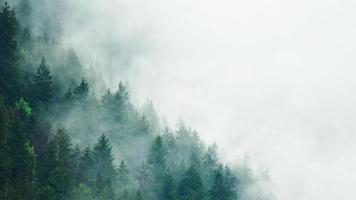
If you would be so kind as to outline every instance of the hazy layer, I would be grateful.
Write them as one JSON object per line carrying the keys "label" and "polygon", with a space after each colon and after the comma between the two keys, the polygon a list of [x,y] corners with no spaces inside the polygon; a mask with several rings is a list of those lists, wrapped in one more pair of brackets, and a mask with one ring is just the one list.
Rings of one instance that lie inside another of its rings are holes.
{"label": "hazy layer", "polygon": [[103,77],[107,86],[116,87],[118,80],[123,78],[130,84],[135,102],[143,102],[146,97],[152,99],[159,110],[170,122],[174,122],[180,117],[199,131],[203,139],[209,142],[217,141],[220,149],[227,160],[233,161],[247,153],[256,168],[269,168],[275,192],[278,199],[300,200],[309,199],[351,199],[356,197],[354,186],[356,182],[355,132],[356,110],[355,106],[356,70],[355,66],[356,34],[355,14],[356,2],[351,0],[331,1],[312,0],[290,1],[274,0],[216,1],[182,0],[178,1],[156,0],[149,1],[139,0],[95,0],[91,1],[78,0],[69,2],[73,8],[73,12],[69,10],[63,23],[65,31],[71,36],[63,40],[68,44],[74,44],[85,64],[95,63],[99,75]]}

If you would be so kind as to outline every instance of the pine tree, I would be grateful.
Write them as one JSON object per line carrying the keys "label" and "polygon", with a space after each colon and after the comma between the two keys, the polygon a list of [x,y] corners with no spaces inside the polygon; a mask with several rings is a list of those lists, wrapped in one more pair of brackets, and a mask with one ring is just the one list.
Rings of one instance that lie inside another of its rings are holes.
{"label": "pine tree", "polygon": [[237,198],[236,183],[236,178],[228,167],[222,168],[224,167],[220,166],[215,170],[214,175],[213,183],[208,193],[209,197],[209,199],[214,200],[234,200]]}
{"label": "pine tree", "polygon": [[8,199],[8,190],[9,192],[11,186],[10,182],[11,168],[11,157],[8,144],[8,140],[10,135],[10,129],[9,124],[11,123],[12,119],[12,112],[8,106],[6,106],[3,98],[0,94],[0,161],[1,159],[0,166],[0,199]]}
{"label": "pine tree", "polygon": [[237,190],[238,186],[238,182],[236,176],[232,173],[231,169],[227,166],[226,165],[224,172],[224,182],[226,190],[226,199],[229,200],[236,200],[238,196],[238,192]]}
{"label": "pine tree", "polygon": [[190,167],[185,173],[183,177],[180,181],[178,187],[178,198],[181,200],[202,200],[204,197],[204,189],[203,184],[201,178],[199,174],[194,168],[195,167]]}
{"label": "pine tree", "polygon": [[37,102],[48,103],[49,101],[52,97],[52,76],[48,68],[46,60],[43,56],[40,64],[36,71],[36,73],[34,76],[34,91],[33,89],[35,96],[34,101]]}
{"label": "pine tree", "polygon": [[89,86],[85,79],[83,78],[80,84],[75,88],[74,93],[75,96],[77,100],[84,100],[88,97],[89,91]]}
{"label": "pine tree", "polygon": [[213,184],[213,180],[215,175],[215,171],[217,170],[219,161],[218,158],[217,152],[217,148],[216,144],[213,145],[208,147],[208,149],[203,156],[202,162],[203,174],[202,173],[203,178],[203,182],[209,187]]}
{"label": "pine tree", "polygon": [[81,157],[79,166],[80,178],[80,182],[85,184],[88,186],[93,186],[94,184],[95,177],[93,173],[94,173],[94,162],[92,152],[90,147],[88,145],[84,150]]}
{"label": "pine tree", "polygon": [[16,41],[17,31],[17,27],[18,27],[14,9],[11,9],[9,5],[5,1],[5,3],[0,9],[0,95],[3,95],[7,103],[13,103],[20,96],[22,88],[19,83],[18,57],[17,39]]}
{"label": "pine tree", "polygon": [[209,194],[210,200],[227,200],[227,192],[225,187],[225,183],[222,170],[221,167],[215,171],[214,180],[213,178],[213,183],[209,192]]}
{"label": "pine tree", "polygon": [[55,169],[54,176],[54,183],[56,190],[57,196],[61,199],[68,199],[72,193],[72,189],[74,185],[74,163],[73,150],[71,146],[71,142],[69,136],[67,132],[64,128],[59,128],[53,140],[54,140],[58,152],[57,157],[57,165]]}
{"label": "pine tree", "polygon": [[75,186],[77,186],[79,185],[81,181],[81,177],[80,164],[81,160],[82,152],[78,144],[77,144],[74,149],[73,152],[73,168],[74,178],[74,182]]}
{"label": "pine tree", "polygon": [[149,171],[149,167],[144,161],[138,168],[135,177],[138,183],[139,190],[145,193],[146,195],[151,196],[147,194],[150,192],[148,191],[149,187],[151,184],[152,183],[150,169]]}
{"label": "pine tree", "polygon": [[22,98],[23,106],[18,106],[14,109],[6,110],[11,118],[5,118],[4,122],[9,123],[3,127],[4,131],[2,137],[4,145],[2,151],[6,151],[1,153],[4,158],[4,174],[5,178],[4,182],[0,183],[1,187],[4,189],[3,193],[4,199],[33,199],[34,197],[33,189],[34,173],[34,162],[35,156],[33,147],[30,143],[29,134],[29,128],[28,123],[32,113],[26,113],[26,109],[30,109],[25,101]]}
{"label": "pine tree", "polygon": [[111,183],[115,183],[116,181],[117,176],[114,164],[113,163],[114,159],[112,153],[112,148],[107,137],[103,134],[98,140],[94,147],[93,152],[93,159],[95,166],[95,174],[96,174],[100,173],[102,178],[106,181],[110,182]]}
{"label": "pine tree", "polygon": [[95,191],[95,195],[98,200],[110,200],[115,198],[115,194],[114,194],[112,186],[112,181],[111,183],[110,179],[104,178],[101,173],[102,172],[98,172],[96,178]]}
{"label": "pine tree", "polygon": [[129,174],[129,170],[127,166],[124,161],[121,161],[121,162],[117,171],[118,179],[117,177],[118,181],[118,184],[120,188],[127,188],[127,187],[130,183]]}
{"label": "pine tree", "polygon": [[152,189],[155,194],[155,195],[158,200],[160,196],[162,196],[164,180],[165,177],[167,172],[166,159],[167,161],[167,150],[164,144],[163,145],[162,137],[160,136],[156,136],[151,146],[147,160],[149,165],[150,165],[153,177],[153,180]]}
{"label": "pine tree", "polygon": [[158,176],[163,175],[166,171],[166,170],[167,150],[162,140],[162,137],[160,136],[156,136],[151,146],[148,157],[148,165],[149,163],[152,167],[154,174]]}
{"label": "pine tree", "polygon": [[176,200],[177,198],[177,190],[175,181],[171,175],[167,173],[163,180],[163,185],[161,193],[159,197],[159,199],[166,200]]}
{"label": "pine tree", "polygon": [[58,165],[58,151],[56,143],[52,140],[47,144],[43,156],[38,159],[37,160],[36,170],[37,184],[36,182],[37,188],[37,192],[36,196],[38,200],[54,200],[58,198],[57,195],[55,186],[56,184],[55,175],[56,169]]}

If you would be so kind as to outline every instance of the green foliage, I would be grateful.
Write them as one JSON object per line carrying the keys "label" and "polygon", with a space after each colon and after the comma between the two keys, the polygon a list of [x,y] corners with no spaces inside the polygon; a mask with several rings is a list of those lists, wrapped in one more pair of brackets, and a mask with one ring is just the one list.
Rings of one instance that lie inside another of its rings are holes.
{"label": "green foliage", "polygon": [[25,101],[23,97],[21,97],[19,101],[16,102],[16,109],[23,111],[26,115],[31,115],[31,112],[32,110],[28,102]]}

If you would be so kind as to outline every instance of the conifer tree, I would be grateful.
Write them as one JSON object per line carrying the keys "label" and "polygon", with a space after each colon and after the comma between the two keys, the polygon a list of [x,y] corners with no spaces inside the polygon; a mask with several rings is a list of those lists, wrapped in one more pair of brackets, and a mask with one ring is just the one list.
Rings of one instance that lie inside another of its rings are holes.
{"label": "conifer tree", "polygon": [[14,9],[11,9],[9,5],[5,1],[5,3],[0,9],[0,95],[2,95],[7,103],[13,103],[20,95],[22,89],[19,84],[18,56],[17,39],[16,41],[17,31],[17,27],[18,27]]}
{"label": "conifer tree", "polygon": [[195,167],[190,167],[185,173],[182,179],[180,180],[177,191],[178,191],[178,198],[181,200],[200,200],[204,198],[204,187],[201,178],[199,174],[194,168]]}
{"label": "conifer tree", "polygon": [[160,194],[159,199],[166,200],[176,200],[177,198],[177,190],[175,181],[172,176],[168,173],[164,177],[162,185],[163,184],[162,190]]}
{"label": "conifer tree", "polygon": [[43,56],[41,62],[39,66],[36,70],[36,74],[34,76],[34,91],[35,97],[34,101],[37,102],[48,103],[49,101],[52,97],[52,76],[47,65],[46,59]]}
{"label": "conifer tree", "polygon": [[156,137],[153,142],[149,151],[148,158],[147,157],[148,162],[151,166],[152,173],[154,177],[154,179],[158,182],[162,180],[162,179],[165,175],[167,168],[166,164],[167,158],[167,151],[166,147],[163,142],[161,136],[156,136]]}
{"label": "conifer tree", "polygon": [[36,195],[37,199],[42,200],[54,200],[58,198],[56,191],[55,185],[56,185],[55,175],[56,169],[58,165],[58,150],[56,145],[54,141],[52,139],[47,145],[44,152],[43,157],[37,160],[36,170],[37,180],[36,184],[37,188]]}
{"label": "conifer tree", "polygon": [[121,161],[121,162],[118,168],[117,173],[118,184],[120,188],[127,188],[130,183],[129,174],[129,170],[127,166],[124,161]]}
{"label": "conifer tree", "polygon": [[213,183],[209,192],[209,194],[210,200],[227,200],[227,191],[225,187],[225,183],[223,175],[222,169],[220,166],[219,169],[215,170],[214,176]]}
{"label": "conifer tree", "polygon": [[85,184],[88,186],[93,186],[94,184],[95,177],[93,173],[94,173],[94,162],[92,152],[90,147],[88,146],[87,146],[82,153],[79,165],[80,178],[80,182]]}
{"label": "conifer tree", "polygon": [[0,199],[8,199],[9,193],[12,189],[11,180],[10,182],[11,172],[11,157],[9,143],[9,138],[11,135],[11,131],[9,126],[12,122],[13,118],[13,112],[11,108],[9,106],[5,105],[4,99],[0,94],[0,161],[1,159],[0,166]]}
{"label": "conifer tree", "polygon": [[58,152],[57,157],[57,165],[55,169],[54,176],[54,186],[55,184],[57,194],[60,199],[68,199],[72,193],[72,189],[74,185],[74,163],[73,150],[71,146],[71,142],[69,136],[67,132],[64,128],[60,128],[57,132],[53,140],[54,140]]}
{"label": "conifer tree", "polygon": [[95,167],[95,174],[96,174],[100,173],[103,180],[108,181],[111,183],[115,183],[116,181],[117,176],[114,164],[113,163],[114,159],[112,153],[112,148],[107,137],[103,134],[98,140],[94,147],[93,152],[93,159]]}
{"label": "conifer tree", "polygon": [[89,86],[86,80],[83,78],[80,84],[75,88],[74,93],[75,96],[77,100],[85,100],[87,97],[89,93]]}

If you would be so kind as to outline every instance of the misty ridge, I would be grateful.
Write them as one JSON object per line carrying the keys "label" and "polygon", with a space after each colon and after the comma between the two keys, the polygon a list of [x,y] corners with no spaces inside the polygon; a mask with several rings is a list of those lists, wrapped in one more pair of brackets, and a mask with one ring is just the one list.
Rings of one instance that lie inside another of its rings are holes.
{"label": "misty ridge", "polygon": [[[125,77],[121,80],[104,80],[97,68],[111,62],[124,73],[125,67],[120,66],[130,61],[130,55],[117,55],[122,47],[115,47],[121,43],[114,41],[105,49],[91,50],[98,51],[103,50],[107,53],[97,53],[101,58],[92,60],[88,66],[84,65],[75,48],[70,45],[67,33],[69,21],[78,7],[73,8],[73,1],[23,0],[0,1],[1,5],[0,16],[0,200],[61,200],[65,199],[76,200],[131,200],[262,200],[274,198],[266,185],[270,184],[268,174],[256,175],[251,169],[247,160],[232,166],[219,159],[217,144],[207,145],[199,137],[198,132],[181,121],[173,128],[158,116],[153,102],[148,99],[142,107],[135,106],[130,97],[129,82],[125,82]],[[81,16],[78,9],[77,21],[85,21],[87,16]],[[86,1],[77,1],[84,5]],[[117,87],[109,89],[113,84]],[[92,58],[85,58],[86,62]]]}

